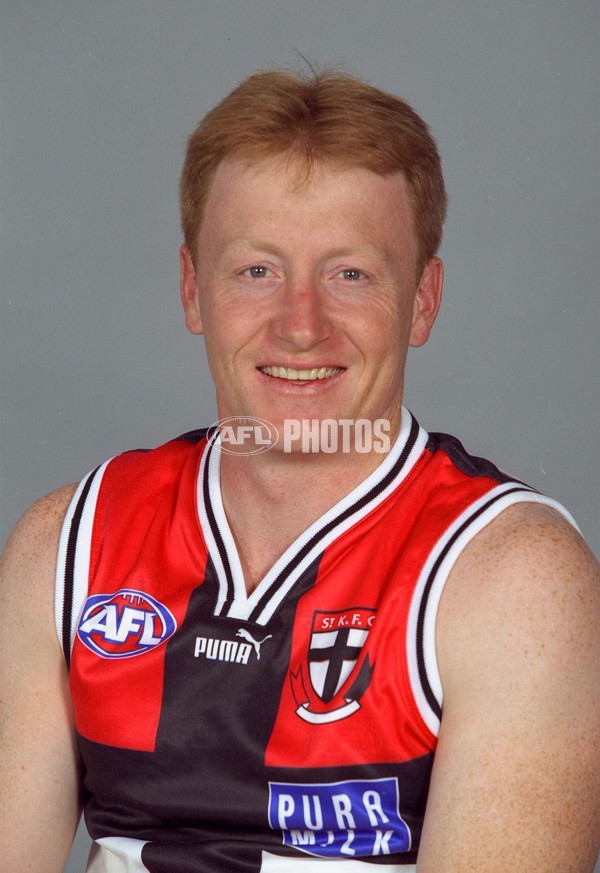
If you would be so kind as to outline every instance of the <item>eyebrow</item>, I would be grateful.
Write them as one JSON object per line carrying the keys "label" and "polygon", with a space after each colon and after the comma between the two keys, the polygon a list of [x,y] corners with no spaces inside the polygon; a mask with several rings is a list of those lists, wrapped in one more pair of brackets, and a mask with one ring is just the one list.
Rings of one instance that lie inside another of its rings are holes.
{"label": "eyebrow", "polygon": [[[249,239],[245,237],[240,237],[226,242],[217,253],[218,258],[226,257],[231,251],[242,250],[246,249],[282,258],[281,248],[265,241]],[[368,244],[360,244],[356,246],[344,245],[335,247],[325,253],[325,259],[340,257],[357,257],[366,256],[379,258],[382,254],[388,262],[392,259],[391,254],[387,249],[381,249]]]}
{"label": "eyebrow", "polygon": [[218,257],[224,257],[231,251],[251,249],[251,250],[273,255],[280,255],[278,249],[271,244],[259,241],[254,241],[241,237],[226,242],[217,252]]}

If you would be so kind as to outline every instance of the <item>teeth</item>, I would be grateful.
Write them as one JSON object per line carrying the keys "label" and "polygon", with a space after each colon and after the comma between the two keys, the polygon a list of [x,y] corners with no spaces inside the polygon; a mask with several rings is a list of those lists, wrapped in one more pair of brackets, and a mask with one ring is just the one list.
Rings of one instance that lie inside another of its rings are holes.
{"label": "teeth", "polygon": [[307,369],[297,369],[289,367],[275,366],[265,366],[260,368],[261,372],[272,377],[290,380],[299,380],[303,381],[314,380],[320,380],[332,377],[341,371],[341,368],[331,367],[326,367]]}

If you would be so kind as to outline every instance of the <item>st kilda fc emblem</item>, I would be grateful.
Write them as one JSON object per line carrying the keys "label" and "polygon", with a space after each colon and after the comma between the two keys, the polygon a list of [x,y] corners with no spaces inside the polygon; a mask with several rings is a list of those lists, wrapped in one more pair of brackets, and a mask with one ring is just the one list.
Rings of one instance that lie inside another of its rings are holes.
{"label": "st kilda fc emblem", "polygon": [[311,636],[307,659],[291,677],[293,694],[297,705],[296,714],[304,720],[314,724],[328,723],[344,719],[360,709],[360,699],[369,685],[374,665],[370,663],[368,655],[361,659],[362,651],[374,622],[376,610],[360,607],[337,612],[316,611],[313,616]]}

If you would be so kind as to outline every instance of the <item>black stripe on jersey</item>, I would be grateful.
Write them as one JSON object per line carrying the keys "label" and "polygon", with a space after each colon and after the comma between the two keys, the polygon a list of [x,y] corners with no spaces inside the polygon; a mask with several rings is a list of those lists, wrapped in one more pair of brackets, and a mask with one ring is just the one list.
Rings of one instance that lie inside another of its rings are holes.
{"label": "black stripe on jersey", "polygon": [[372,501],[378,497],[402,471],[419,435],[420,428],[416,420],[412,416],[410,432],[405,445],[396,463],[386,475],[353,504],[317,531],[281,571],[252,611],[249,617],[250,621],[256,621],[262,611],[273,596],[281,587],[289,576],[317,544],[338,525],[345,521],[354,514],[359,512]]}
{"label": "black stripe on jersey", "polygon": [[85,504],[93,481],[100,467],[97,467],[88,477],[83,488],[75,509],[71,522],[67,544],[65,565],[64,594],[62,617],[62,646],[67,668],[70,668],[71,652],[71,636],[73,601],[75,561],[80,525]]}
{"label": "black stripe on jersey", "polygon": [[511,482],[522,485],[529,490],[533,490],[528,484],[505,473],[489,460],[478,456],[470,455],[459,440],[455,437],[445,433],[433,432],[428,434],[427,450],[433,453],[440,451],[447,455],[455,467],[469,477],[487,476],[500,484]]}
{"label": "black stripe on jersey", "polygon": [[422,689],[426,699],[433,713],[440,719],[442,714],[440,705],[430,685],[425,665],[424,644],[424,626],[429,596],[436,576],[444,559],[453,545],[466,529],[476,522],[476,520],[498,501],[505,499],[507,495],[519,493],[535,493],[534,489],[516,483],[514,488],[507,489],[496,495],[480,507],[458,528],[454,532],[445,544],[437,558],[427,578],[424,588],[417,619],[416,641],[417,645],[417,660],[419,676]]}

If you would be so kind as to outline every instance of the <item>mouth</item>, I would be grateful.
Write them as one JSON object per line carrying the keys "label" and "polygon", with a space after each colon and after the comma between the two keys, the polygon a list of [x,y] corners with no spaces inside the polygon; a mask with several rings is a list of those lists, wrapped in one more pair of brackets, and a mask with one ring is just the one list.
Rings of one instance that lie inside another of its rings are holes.
{"label": "mouth", "polygon": [[265,375],[275,378],[290,381],[306,381],[325,380],[333,377],[341,373],[344,368],[340,367],[318,367],[298,369],[290,367],[286,367],[277,365],[271,366],[261,366],[257,368]]}

